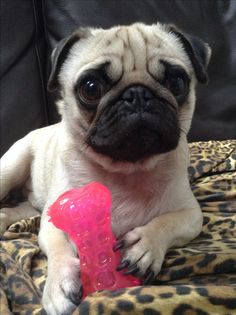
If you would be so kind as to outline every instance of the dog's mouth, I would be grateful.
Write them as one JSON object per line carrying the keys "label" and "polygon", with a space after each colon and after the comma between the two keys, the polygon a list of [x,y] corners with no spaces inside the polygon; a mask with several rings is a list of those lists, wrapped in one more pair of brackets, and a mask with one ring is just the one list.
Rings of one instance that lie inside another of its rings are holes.
{"label": "dog's mouth", "polygon": [[140,118],[134,118],[134,122],[127,122],[127,124],[122,124],[118,131],[112,128],[105,134],[100,131],[99,125],[92,131],[88,139],[88,144],[92,147],[95,152],[108,156],[116,161],[136,162],[144,159],[156,154],[164,153],[176,148],[178,141],[178,129],[174,130],[166,130],[166,132],[160,132],[159,128],[152,128],[152,126]]}
{"label": "dog's mouth", "polygon": [[137,103],[137,98],[129,99],[122,97],[110,106],[106,106],[90,130],[87,137],[87,144],[96,152],[109,157],[115,161],[130,162],[134,163],[155,155],[168,152],[176,148],[178,144],[180,134],[177,114],[176,109],[164,100],[156,97],[152,95],[148,97],[142,97]]}

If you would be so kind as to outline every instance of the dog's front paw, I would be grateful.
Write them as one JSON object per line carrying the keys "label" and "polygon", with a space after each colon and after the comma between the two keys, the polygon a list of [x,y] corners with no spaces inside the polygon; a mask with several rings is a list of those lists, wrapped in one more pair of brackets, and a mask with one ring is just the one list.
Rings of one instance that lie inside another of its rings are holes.
{"label": "dog's front paw", "polygon": [[82,288],[79,276],[79,270],[80,268],[79,259],[71,257],[61,257],[61,260],[56,262],[54,265],[50,264],[48,271],[48,276],[46,281],[45,288],[43,294],[43,305],[48,315],[61,315],[72,314],[72,312],[80,302],[82,297]]}
{"label": "dog's front paw", "polygon": [[146,284],[152,281],[157,275],[160,271],[164,258],[166,250],[161,242],[158,238],[157,231],[153,231],[146,226],[142,226],[134,229],[126,234],[123,238],[119,239],[117,243],[114,248],[114,250],[121,249],[122,253],[122,259],[120,265],[116,268],[119,270],[128,269],[123,273],[128,274],[132,274],[139,277],[143,278],[143,284]]}

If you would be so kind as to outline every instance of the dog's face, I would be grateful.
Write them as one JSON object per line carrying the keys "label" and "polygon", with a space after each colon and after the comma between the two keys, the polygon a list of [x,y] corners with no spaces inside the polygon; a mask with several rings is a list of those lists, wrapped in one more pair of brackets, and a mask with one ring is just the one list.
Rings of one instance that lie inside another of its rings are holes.
{"label": "dog's face", "polygon": [[195,99],[195,86],[197,81],[205,83],[207,79],[206,69],[210,56],[210,48],[200,40],[187,37],[170,25],[153,25],[135,24],[127,27],[116,27],[108,30],[98,29],[79,30],[60,43],[53,53],[53,66],[49,84],[50,89],[59,88],[62,99],[59,103],[62,117],[79,148],[103,166],[119,164],[141,165],[177,148],[181,138],[186,139],[186,135],[189,130],[194,109]]}

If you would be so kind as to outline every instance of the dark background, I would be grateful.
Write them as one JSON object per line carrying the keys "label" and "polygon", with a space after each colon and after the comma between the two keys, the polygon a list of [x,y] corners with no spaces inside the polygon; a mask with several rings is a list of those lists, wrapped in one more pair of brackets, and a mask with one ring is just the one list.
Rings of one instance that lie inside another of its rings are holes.
{"label": "dark background", "polygon": [[199,37],[210,44],[213,51],[212,59],[209,68],[210,83],[205,86],[198,85],[197,101],[195,116],[189,137],[189,141],[231,139],[236,137],[236,0],[230,0],[40,0],[0,0],[0,79],[1,133],[0,132],[1,150],[1,155],[7,150],[12,143],[23,136],[31,130],[53,123],[58,119],[54,103],[55,95],[48,93],[46,88],[47,80],[50,70],[50,53],[57,42],[62,38],[68,35],[79,26],[109,27],[118,24],[128,24],[139,21],[150,23],[162,22],[175,24],[183,30]]}

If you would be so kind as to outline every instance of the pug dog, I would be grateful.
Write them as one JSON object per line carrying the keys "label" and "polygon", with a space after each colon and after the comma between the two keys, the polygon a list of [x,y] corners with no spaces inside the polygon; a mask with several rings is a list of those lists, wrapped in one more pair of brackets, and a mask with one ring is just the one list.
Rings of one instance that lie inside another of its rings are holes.
{"label": "pug dog", "polygon": [[117,268],[142,278],[144,285],[153,280],[159,273],[167,250],[172,247],[182,246],[200,234],[202,223],[202,212],[190,188],[187,169],[189,164],[187,137],[190,127],[195,105],[195,87],[197,82],[206,83],[208,79],[206,70],[211,54],[209,46],[200,40],[185,34],[172,25],[148,25],[137,23],[130,26],[120,26],[105,30],[88,28],[78,30],[58,44],[52,55],[52,69],[48,86],[50,90],[57,90],[60,94],[58,105],[61,121],[57,124],[33,131],[14,144],[1,159],[1,200],[13,190],[23,188],[28,200],[11,209],[1,208],[1,234],[12,223],[26,217],[34,215],[40,211],[42,215],[39,242],[41,248],[48,258],[48,274],[43,295],[43,305],[49,315],[70,314],[79,302],[81,297],[81,284],[79,280],[79,270],[80,262],[72,245],[62,231],[55,228],[49,221],[47,213],[48,207],[65,191],[72,188],[80,187],[93,181],[99,181],[110,189],[113,197],[112,216],[112,228],[118,240],[114,250],[120,249],[122,253],[122,260]]}

